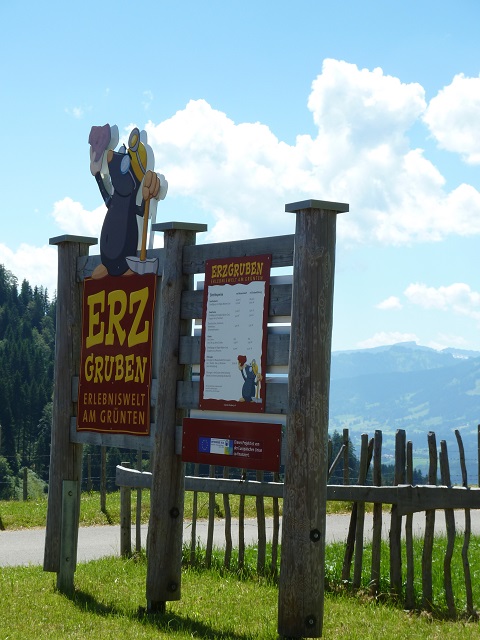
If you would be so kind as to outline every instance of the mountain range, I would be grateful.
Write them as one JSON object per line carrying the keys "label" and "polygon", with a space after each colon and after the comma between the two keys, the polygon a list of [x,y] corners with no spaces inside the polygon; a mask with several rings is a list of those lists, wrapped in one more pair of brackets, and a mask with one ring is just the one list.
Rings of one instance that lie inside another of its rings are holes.
{"label": "mountain range", "polygon": [[366,433],[372,438],[376,429],[383,433],[382,462],[389,465],[394,459],[395,432],[399,429],[404,429],[413,446],[414,466],[425,472],[428,468],[428,448],[427,435],[429,431],[435,432],[438,451],[442,440],[446,440],[449,456],[452,482],[461,483],[461,474],[455,429],[459,430],[464,444],[469,484],[478,484],[478,425],[480,421],[480,352],[448,348],[440,351],[408,342],[369,349],[333,352],[331,366],[330,409],[330,432],[348,429],[355,451],[359,454],[361,433]]}

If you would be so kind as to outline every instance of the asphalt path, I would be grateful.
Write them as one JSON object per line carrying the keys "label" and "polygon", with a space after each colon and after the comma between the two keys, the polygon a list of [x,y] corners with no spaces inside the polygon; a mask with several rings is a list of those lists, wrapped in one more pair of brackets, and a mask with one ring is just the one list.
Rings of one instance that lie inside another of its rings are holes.
{"label": "asphalt path", "polygon": [[[0,531],[0,566],[43,565],[45,529],[27,529],[29,530]],[[80,527],[79,532],[77,562],[85,562],[107,556],[118,556],[120,552],[120,526]],[[327,515],[326,542],[345,542],[348,533],[350,514]],[[245,524],[245,544],[257,544],[257,524],[255,519],[246,519]],[[214,530],[214,546],[222,548],[225,543],[223,520],[216,520]],[[417,513],[413,519],[413,536],[422,536],[425,519],[425,513]],[[205,545],[207,535],[208,521],[197,521],[195,538]],[[471,510],[472,534],[480,535],[480,510]],[[436,514],[436,523],[435,530],[437,535],[445,533],[445,516],[439,509]],[[463,533],[465,521],[464,512],[458,509],[455,513],[457,533]],[[371,537],[372,525],[372,514],[365,514],[365,541]],[[384,512],[382,536],[388,540],[390,521],[389,515]],[[232,520],[232,537],[234,546],[238,546],[238,520]],[[191,522],[184,521],[184,542],[190,542],[192,529]],[[266,525],[267,541],[272,540],[273,526],[272,520],[267,520]],[[147,525],[141,525],[141,543],[144,548],[147,534]],[[132,528],[132,547],[135,548],[136,540],[135,524]]]}

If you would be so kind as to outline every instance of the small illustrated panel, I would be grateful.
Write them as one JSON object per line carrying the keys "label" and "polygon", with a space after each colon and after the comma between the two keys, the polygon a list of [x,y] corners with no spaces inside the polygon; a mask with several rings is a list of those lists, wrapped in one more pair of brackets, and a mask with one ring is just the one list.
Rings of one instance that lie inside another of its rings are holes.
{"label": "small illustrated panel", "polygon": [[269,289],[271,255],[262,255],[206,261],[200,372],[200,409],[245,412],[265,412],[265,383]]}

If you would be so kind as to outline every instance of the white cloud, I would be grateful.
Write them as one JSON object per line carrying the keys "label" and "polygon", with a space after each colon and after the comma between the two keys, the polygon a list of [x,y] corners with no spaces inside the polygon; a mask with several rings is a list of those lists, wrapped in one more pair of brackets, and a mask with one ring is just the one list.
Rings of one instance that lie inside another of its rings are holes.
{"label": "white cloud", "polygon": [[154,98],[153,92],[151,90],[147,90],[143,92],[143,98],[144,98],[142,102],[143,107],[147,112],[151,106],[152,103]]}
{"label": "white cloud", "polygon": [[391,296],[376,305],[376,308],[383,310],[398,310],[404,308],[399,298],[395,296]]}
{"label": "white cloud", "polygon": [[40,247],[36,247],[22,243],[15,252],[3,244],[0,244],[0,263],[2,264],[18,278],[19,286],[25,278],[32,287],[38,286],[42,286],[48,290],[51,300],[57,288],[57,251],[56,247],[47,245]]}
{"label": "white cloud", "polygon": [[390,345],[402,342],[418,342],[418,338],[414,333],[391,332],[377,332],[372,337],[357,343],[357,348],[361,349],[372,348],[374,347]]}
{"label": "white cloud", "polygon": [[103,204],[92,211],[85,210],[79,202],[73,201],[71,198],[67,197],[62,200],[54,203],[52,215],[61,230],[65,233],[75,235],[79,235],[95,237],[99,237],[106,211],[105,207]]}
{"label": "white cloud", "polygon": [[440,91],[430,102],[423,118],[440,147],[449,151],[461,154],[468,163],[476,164],[480,163],[480,77],[470,78],[458,73],[453,79],[451,83]]}
{"label": "white cloud", "polygon": [[65,108],[65,112],[69,115],[73,116],[76,119],[82,119],[85,113],[85,109],[82,107],[74,107],[72,108]]}
{"label": "white cloud", "polygon": [[169,197],[180,195],[190,197],[217,220],[208,238],[223,240],[293,232],[294,216],[284,213],[284,203],[313,198],[350,203],[350,213],[339,215],[338,236],[345,242],[376,242],[399,245],[416,241],[439,241],[452,234],[471,235],[480,233],[480,194],[472,185],[462,184],[450,192],[445,189],[445,178],[420,148],[411,148],[408,136],[409,129],[422,118],[427,109],[423,87],[416,83],[406,84],[377,68],[370,71],[345,62],[329,59],[324,61],[321,74],[314,80],[308,104],[319,133],[315,136],[299,135],[293,146],[279,140],[266,125],[259,123],[235,123],[226,114],[214,109],[205,100],[193,100],[169,119],[159,124],[149,122],[146,127],[156,158],[157,169],[165,173],[170,185]]}
{"label": "white cloud", "polygon": [[473,291],[470,286],[464,283],[455,283],[447,286],[431,287],[421,283],[413,283],[408,286],[404,292],[404,294],[410,302],[425,309],[429,309],[445,311],[450,311],[465,316],[480,320],[480,293]]}

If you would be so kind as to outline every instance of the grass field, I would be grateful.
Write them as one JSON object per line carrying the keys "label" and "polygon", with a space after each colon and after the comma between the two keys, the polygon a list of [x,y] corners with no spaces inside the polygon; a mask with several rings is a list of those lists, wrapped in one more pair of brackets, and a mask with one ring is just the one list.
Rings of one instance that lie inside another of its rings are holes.
{"label": "grass field", "polygon": [[[107,640],[160,638],[217,640],[277,640],[277,589],[274,581],[255,577],[247,571],[240,576],[234,571],[226,571],[217,566],[210,570],[186,567],[182,572],[182,601],[168,603],[166,614],[146,615],[145,610],[145,591],[146,563],[144,555],[127,560],[110,558],[79,565],[75,576],[76,592],[70,599],[55,591],[55,575],[44,573],[40,567],[2,569],[0,576],[0,638],[5,640],[101,638]],[[439,639],[466,640],[480,637],[479,624],[463,620],[452,622],[426,615],[407,612],[386,602],[381,603],[365,596],[352,596],[344,592],[330,591],[326,593],[323,637],[335,640]]]}
{"label": "grass field", "polygon": [[[182,638],[249,640],[276,640],[278,590],[275,579],[256,576],[256,548],[249,548],[245,567],[239,572],[235,551],[228,571],[223,566],[223,553],[217,551],[211,569],[205,567],[203,550],[199,549],[196,566],[192,567],[185,562],[182,580],[182,600],[168,604],[166,615],[146,615],[145,610],[146,561],[143,554],[127,559],[109,558],[78,565],[75,577],[75,595],[69,598],[55,591],[56,576],[42,571],[41,567],[2,568],[0,574],[0,639],[87,638]],[[443,590],[443,560],[446,540],[437,538],[433,557],[434,610],[432,614],[405,611],[388,594],[388,545],[383,546],[381,593],[376,599],[368,596],[368,587],[371,550],[366,545],[361,589],[354,594],[340,580],[345,545],[339,543],[326,546],[326,581],[324,637],[335,639],[376,639],[424,638],[480,639],[480,624],[466,619],[463,574],[460,555],[462,539],[458,538],[455,547],[452,572],[458,619],[448,621]],[[46,500],[26,502],[0,502],[0,524],[5,530],[45,526]],[[99,494],[82,494],[82,526],[119,522],[119,494],[107,496],[107,515],[100,512]],[[474,594],[474,605],[480,608],[480,538],[471,538],[470,561]],[[414,552],[417,565],[415,586],[417,602],[421,601],[421,540],[417,540]],[[207,495],[199,497],[199,517],[207,517]],[[247,500],[246,516],[255,517],[255,499]],[[149,492],[143,492],[143,519],[148,517]],[[220,498],[217,512],[221,513],[223,503]],[[187,494],[187,515],[191,508]],[[237,508],[232,499],[232,513]],[[186,548],[184,558],[190,557]]]}

